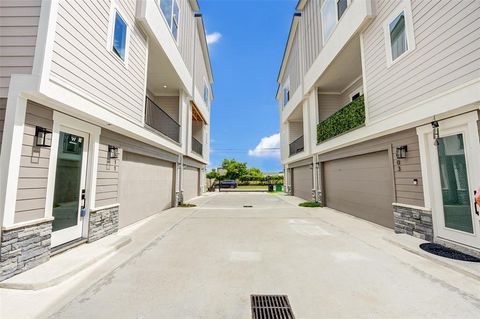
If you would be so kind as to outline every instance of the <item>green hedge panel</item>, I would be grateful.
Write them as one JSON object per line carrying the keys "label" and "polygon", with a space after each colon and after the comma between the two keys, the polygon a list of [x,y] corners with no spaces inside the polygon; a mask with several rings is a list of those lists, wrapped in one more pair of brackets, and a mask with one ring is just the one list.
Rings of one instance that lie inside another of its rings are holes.
{"label": "green hedge panel", "polygon": [[317,125],[317,143],[320,143],[356,128],[365,124],[365,111],[364,96],[361,96],[338,111],[322,122]]}

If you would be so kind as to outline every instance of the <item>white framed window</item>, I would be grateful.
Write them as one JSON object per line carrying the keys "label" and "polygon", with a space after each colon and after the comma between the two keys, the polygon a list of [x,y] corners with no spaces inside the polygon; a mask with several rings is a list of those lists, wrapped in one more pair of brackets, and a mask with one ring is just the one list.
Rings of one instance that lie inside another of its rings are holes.
{"label": "white framed window", "polygon": [[390,66],[400,60],[415,48],[415,44],[413,26],[413,22],[410,3],[410,0],[404,0],[392,13],[387,19],[384,24],[385,42],[387,62],[387,66]]}
{"label": "white framed window", "polygon": [[180,7],[177,0],[159,0],[161,11],[170,29],[175,40],[178,40],[178,33],[180,17]]}
{"label": "white framed window", "polygon": [[210,98],[208,97],[210,97],[210,93],[208,85],[205,80],[204,84],[203,93],[203,99],[204,101],[207,105],[208,106]]}
{"label": "white framed window", "polygon": [[119,6],[116,1],[112,1],[112,5],[110,9],[110,19],[107,45],[107,49],[117,60],[122,62],[126,67],[128,63],[129,49],[129,45],[130,29],[129,24],[125,18],[126,16]]}
{"label": "white framed window", "polygon": [[282,92],[282,106],[283,108],[287,105],[290,100],[291,96],[290,95],[290,81],[288,78],[287,80],[284,84]]}
{"label": "white framed window", "polygon": [[322,36],[324,45],[325,44],[333,32],[338,22],[341,18],[345,12],[351,0],[324,0],[321,9],[322,31]]}

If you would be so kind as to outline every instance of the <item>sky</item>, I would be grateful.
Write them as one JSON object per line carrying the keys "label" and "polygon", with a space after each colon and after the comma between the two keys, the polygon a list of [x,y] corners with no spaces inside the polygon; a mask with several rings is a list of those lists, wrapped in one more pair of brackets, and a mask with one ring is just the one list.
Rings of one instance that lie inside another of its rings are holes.
{"label": "sky", "polygon": [[277,78],[283,55],[293,14],[297,0],[200,0],[200,7],[204,18],[214,78],[214,99],[211,110],[211,141],[210,168],[219,167],[224,158],[247,162],[249,167],[256,167],[265,172],[276,172],[282,170],[279,151],[279,108],[275,97],[277,89]]}

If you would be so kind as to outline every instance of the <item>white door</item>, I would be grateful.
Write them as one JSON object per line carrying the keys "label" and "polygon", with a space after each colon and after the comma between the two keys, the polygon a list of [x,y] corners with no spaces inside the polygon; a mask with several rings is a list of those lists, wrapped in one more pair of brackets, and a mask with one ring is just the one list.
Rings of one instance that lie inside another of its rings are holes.
{"label": "white door", "polygon": [[54,218],[52,228],[52,246],[54,247],[82,237],[83,224],[86,206],[86,179],[89,139],[89,135],[83,132],[61,126],[57,135],[55,135],[56,143],[52,143],[53,146],[58,144],[58,151],[56,159],[52,214]]}
{"label": "white door", "polygon": [[432,165],[431,171],[432,179],[432,208],[434,216],[436,236],[465,245],[480,248],[480,216],[476,215],[473,193],[478,188],[480,181],[480,146],[476,112],[471,116],[461,116],[439,122],[439,138],[437,144],[433,139],[433,129],[429,136],[429,153]]}

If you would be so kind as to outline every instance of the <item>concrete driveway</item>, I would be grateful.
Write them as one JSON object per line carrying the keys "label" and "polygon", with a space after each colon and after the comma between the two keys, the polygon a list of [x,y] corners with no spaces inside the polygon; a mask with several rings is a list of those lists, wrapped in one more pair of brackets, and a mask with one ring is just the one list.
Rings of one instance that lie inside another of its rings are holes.
{"label": "concrete driveway", "polygon": [[[384,236],[393,236],[392,231],[328,209],[298,208],[295,198],[264,194],[223,193],[200,199],[198,208],[192,209],[189,215],[140,254],[102,280],[96,283],[55,314],[53,318],[239,318],[251,318],[250,294],[288,294],[296,318],[478,318],[480,313],[480,281],[405,250],[385,240]],[[175,214],[179,210],[172,210],[164,214]]]}

